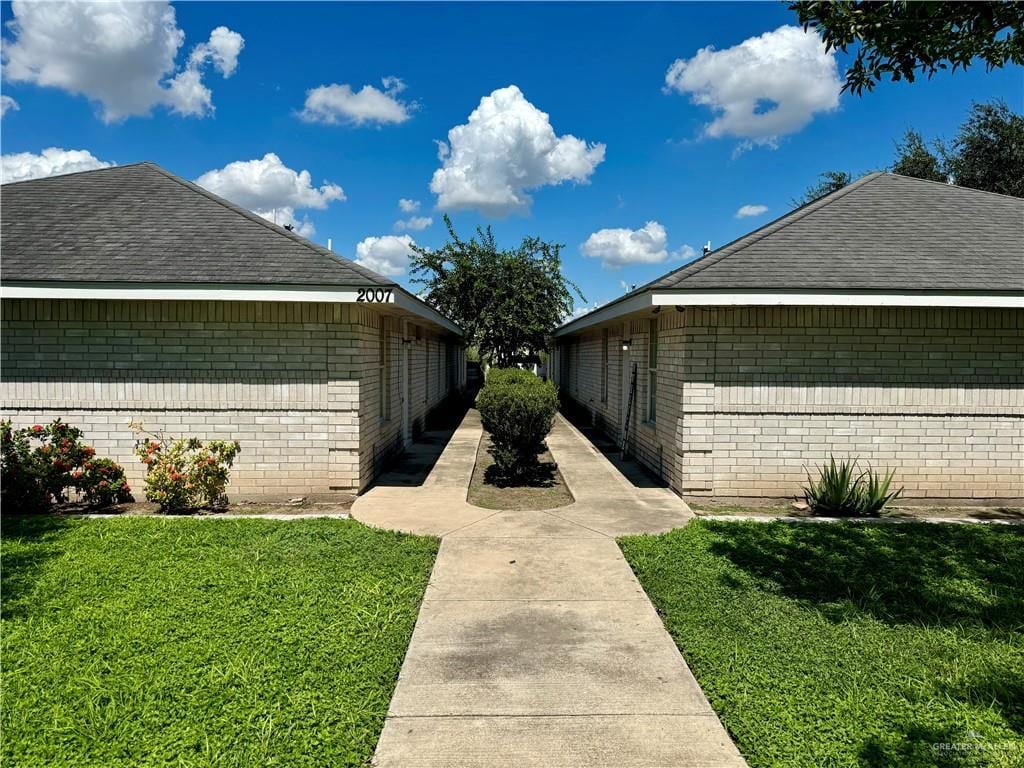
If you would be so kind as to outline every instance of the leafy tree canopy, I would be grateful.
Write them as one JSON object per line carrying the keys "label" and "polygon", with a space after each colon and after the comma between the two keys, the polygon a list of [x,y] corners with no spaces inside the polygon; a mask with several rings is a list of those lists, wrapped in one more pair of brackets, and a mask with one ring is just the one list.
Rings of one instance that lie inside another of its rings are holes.
{"label": "leafy tree canopy", "polygon": [[[936,140],[932,151],[918,131],[908,130],[901,141],[896,141],[896,157],[890,169],[893,173],[1024,198],[1024,116],[1015,113],[1002,101],[974,104],[950,146]],[[844,171],[829,171],[819,175],[818,181],[807,189],[802,197],[791,201],[794,206],[802,205],[839,189],[853,181],[854,176]]]}
{"label": "leafy tree canopy", "polygon": [[947,181],[947,175],[944,169],[942,159],[929,149],[920,133],[909,129],[905,134],[903,140],[896,143],[897,157],[891,169],[893,173],[923,179],[942,182]]}
{"label": "leafy tree canopy", "polygon": [[1024,198],[1024,116],[1014,113],[1001,101],[987,103],[975,103],[948,150],[944,150],[946,170],[956,185]]}
{"label": "leafy tree canopy", "polygon": [[574,308],[574,294],[584,299],[576,285],[562,275],[560,257],[561,245],[546,242],[536,237],[526,237],[516,249],[500,250],[490,228],[478,228],[476,237],[464,242],[459,238],[449,217],[444,218],[450,241],[438,250],[415,246],[410,269],[415,281],[425,286],[424,300],[460,325],[465,331],[467,344],[477,347],[482,358],[493,365],[503,367],[535,359],[547,346],[549,335]]}
{"label": "leafy tree canopy", "polygon": [[799,207],[840,189],[854,181],[851,172],[831,170],[820,174],[816,183],[808,187],[802,197],[791,200],[794,207]]}
{"label": "leafy tree canopy", "polygon": [[788,7],[796,12],[802,25],[817,30],[828,47],[846,52],[851,45],[859,45],[855,60],[846,72],[843,89],[859,95],[865,90],[871,91],[886,75],[893,81],[907,80],[912,83],[918,74],[929,77],[943,69],[965,69],[976,59],[983,61],[989,71],[1009,63],[1024,64],[1024,2],[855,2],[837,1],[794,2]]}

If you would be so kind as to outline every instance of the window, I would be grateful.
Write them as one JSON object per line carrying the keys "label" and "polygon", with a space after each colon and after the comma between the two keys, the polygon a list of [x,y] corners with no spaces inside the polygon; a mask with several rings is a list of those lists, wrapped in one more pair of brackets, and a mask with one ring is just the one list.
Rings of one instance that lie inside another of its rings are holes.
{"label": "window", "polygon": [[607,403],[608,397],[608,379],[609,375],[608,366],[608,362],[609,329],[604,329],[602,333],[601,366],[602,373],[601,398],[601,403]]}
{"label": "window", "polygon": [[430,342],[429,338],[425,340],[424,353],[424,369],[425,373],[424,392],[424,402],[429,404],[430,388]]}
{"label": "window", "polygon": [[390,420],[391,412],[391,380],[389,366],[389,340],[384,319],[382,317],[379,335],[378,362],[380,387],[379,387],[380,402],[379,409],[381,420]]}
{"label": "window", "polygon": [[647,420],[652,423],[656,421],[658,346],[658,318],[649,321],[648,349],[648,413]]}
{"label": "window", "polygon": [[443,387],[444,359],[444,348],[441,342],[439,340],[436,345],[437,371],[437,375],[436,379],[438,390],[438,399],[440,399],[443,394],[442,387]]}
{"label": "window", "polygon": [[579,376],[579,344],[578,339],[574,339],[571,344],[571,357],[570,361],[571,381],[570,391],[575,394],[578,394]]}

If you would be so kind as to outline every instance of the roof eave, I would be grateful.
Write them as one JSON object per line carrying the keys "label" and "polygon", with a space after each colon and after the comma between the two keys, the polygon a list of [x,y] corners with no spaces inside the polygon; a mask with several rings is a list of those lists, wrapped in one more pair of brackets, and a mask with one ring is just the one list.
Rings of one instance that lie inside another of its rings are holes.
{"label": "roof eave", "polygon": [[115,300],[257,301],[315,303],[348,303],[378,305],[400,309],[433,323],[459,336],[464,336],[461,328],[429,305],[399,286],[262,284],[173,283],[34,281],[18,281],[4,280],[0,285],[0,298]]}
{"label": "roof eave", "polygon": [[556,337],[572,334],[593,326],[650,309],[666,306],[689,307],[743,306],[807,306],[971,308],[1024,308],[1024,291],[959,291],[925,290],[921,291],[835,290],[794,289],[788,290],[697,289],[650,289],[636,295],[614,302],[564,324],[553,332]]}

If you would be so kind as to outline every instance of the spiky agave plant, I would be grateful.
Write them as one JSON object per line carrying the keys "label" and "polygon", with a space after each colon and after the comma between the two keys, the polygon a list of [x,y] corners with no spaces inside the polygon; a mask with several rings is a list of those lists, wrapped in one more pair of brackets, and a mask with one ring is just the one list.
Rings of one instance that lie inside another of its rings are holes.
{"label": "spiky agave plant", "polygon": [[815,514],[825,516],[859,516],[860,500],[860,480],[856,473],[856,460],[836,462],[834,456],[830,456],[830,462],[819,467],[819,476],[817,480],[813,479],[808,471],[808,484],[803,489],[805,501]]}
{"label": "spiky agave plant", "polygon": [[878,516],[888,504],[902,494],[904,489],[902,487],[894,491],[889,492],[896,470],[890,470],[884,477],[881,471],[877,473],[870,467],[863,473],[859,481],[860,491],[860,516]]}

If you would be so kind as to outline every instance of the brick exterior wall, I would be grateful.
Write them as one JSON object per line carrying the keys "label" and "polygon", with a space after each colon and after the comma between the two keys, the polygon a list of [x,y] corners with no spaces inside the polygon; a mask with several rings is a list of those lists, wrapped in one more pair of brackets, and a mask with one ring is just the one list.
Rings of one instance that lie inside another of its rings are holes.
{"label": "brick exterior wall", "polygon": [[[908,498],[941,499],[1024,498],[1024,310],[844,308],[691,308],[681,312],[667,306],[660,314],[591,330],[560,340],[554,369],[561,388],[614,436],[620,435],[624,370],[637,363],[638,378],[628,440],[634,453],[682,495],[733,497],[782,497],[797,494],[806,471],[829,457],[858,457],[878,468],[894,468]],[[657,323],[659,346],[655,420],[649,421],[648,345],[651,319]],[[632,340],[629,352],[622,352],[623,339]],[[608,360],[608,381],[601,366]]]}
{"label": "brick exterior wall", "polygon": [[[390,462],[403,445],[403,407],[402,356],[407,355],[408,437],[414,438],[425,429],[429,414],[464,383],[457,370],[462,350],[451,338],[405,321],[401,318],[375,313],[360,325],[358,333],[359,360],[368,386],[362,387],[359,405],[359,457],[360,475],[364,486]],[[381,387],[382,370],[388,386]],[[384,350],[381,334],[383,325]],[[385,364],[381,366],[382,354]]]}
{"label": "brick exterior wall", "polygon": [[[135,436],[126,424],[129,418],[142,421],[147,429],[203,439],[239,439],[243,448],[234,465],[229,493],[233,499],[327,495],[364,489],[380,465],[366,455],[368,448],[391,440],[378,415],[380,370],[377,359],[378,330],[382,321],[394,326],[402,321],[364,305],[251,302],[43,300],[4,299],[2,305],[0,413],[20,426],[61,418],[84,429],[86,439],[102,454],[123,463],[131,481],[140,489],[144,469],[133,453]],[[388,364],[394,413],[400,413],[397,357]],[[448,390],[438,385],[416,413],[437,405]],[[443,337],[423,327],[421,334],[439,340]]]}

